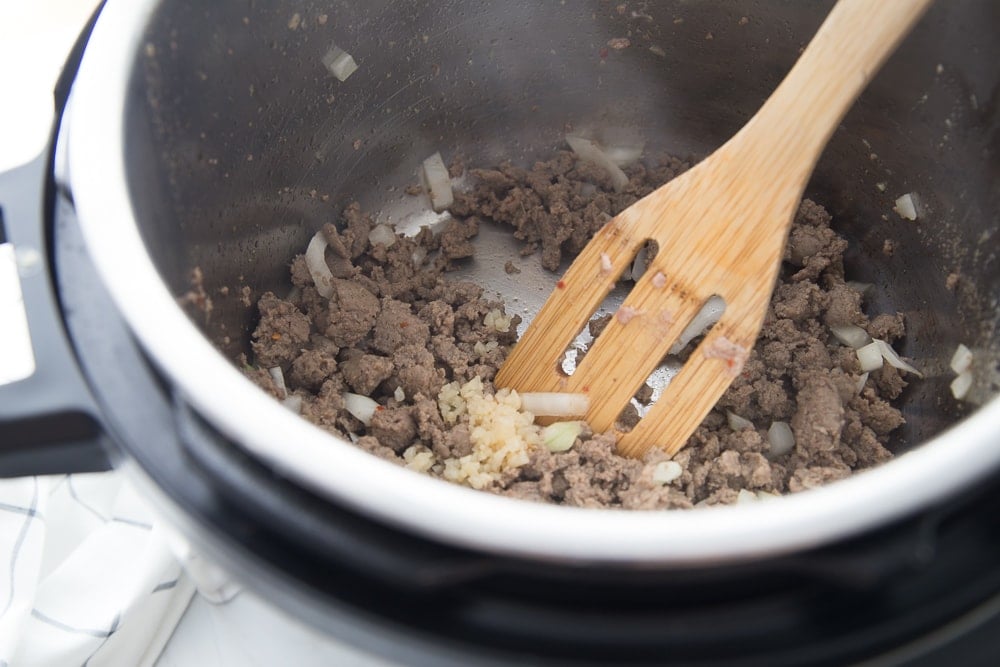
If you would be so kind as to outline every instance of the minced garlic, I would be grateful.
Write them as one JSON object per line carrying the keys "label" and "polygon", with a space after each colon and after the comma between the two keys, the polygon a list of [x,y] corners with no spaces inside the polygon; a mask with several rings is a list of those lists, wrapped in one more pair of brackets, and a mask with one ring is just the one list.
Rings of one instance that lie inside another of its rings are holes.
{"label": "minced garlic", "polygon": [[520,411],[521,402],[516,392],[502,389],[491,395],[484,392],[482,380],[476,377],[463,385],[453,382],[444,386],[438,396],[439,409],[446,422],[451,424],[467,420],[473,452],[465,456],[444,460],[444,479],[481,489],[499,480],[504,472],[518,468],[527,463],[532,450],[542,444],[541,429],[533,423],[534,415]]}
{"label": "minced garlic", "polygon": [[427,472],[436,462],[433,453],[425,447],[418,445],[413,445],[405,450],[403,454],[404,461],[407,468],[420,472]]}
{"label": "minced garlic", "polygon": [[484,318],[484,325],[501,333],[509,331],[512,320],[511,316],[503,314],[502,310],[494,309],[488,312]]}

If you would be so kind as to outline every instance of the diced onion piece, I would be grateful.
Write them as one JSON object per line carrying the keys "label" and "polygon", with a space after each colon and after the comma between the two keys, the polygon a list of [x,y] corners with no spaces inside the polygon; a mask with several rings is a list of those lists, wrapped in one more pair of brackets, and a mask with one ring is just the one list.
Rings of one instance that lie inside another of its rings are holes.
{"label": "diced onion piece", "polygon": [[790,426],[787,422],[779,421],[774,421],[771,425],[768,431],[768,439],[770,446],[769,452],[771,456],[781,456],[791,451],[795,445],[795,438]]}
{"label": "diced onion piece", "polygon": [[881,350],[875,341],[856,350],[861,370],[867,372],[877,370],[883,366],[883,356]]}
{"label": "diced onion piece", "polygon": [[646,143],[638,128],[630,126],[603,126],[596,130],[594,138],[605,155],[616,164],[621,167],[636,162],[642,155]]}
{"label": "diced onion piece", "polygon": [[567,421],[565,422],[556,422],[545,427],[542,431],[542,440],[547,449],[551,452],[561,452],[569,450],[573,445],[583,429],[583,422],[577,421]]}
{"label": "diced onion piece", "polygon": [[302,397],[297,395],[288,395],[283,402],[284,406],[296,414],[301,414],[302,402]]}
{"label": "diced onion piece", "polygon": [[571,135],[566,135],[565,140],[570,147],[581,159],[591,162],[605,170],[611,178],[613,186],[616,192],[622,192],[628,184],[629,180],[624,171],[593,141],[584,138]]}
{"label": "diced onion piece", "polygon": [[704,332],[708,328],[718,322],[725,310],[726,306],[725,302],[720,296],[712,296],[684,330],[669,351],[670,354],[677,354],[693,339]]}
{"label": "diced onion piece", "polygon": [[912,193],[907,193],[896,199],[894,208],[892,209],[902,218],[913,221],[917,219],[917,214],[914,197],[913,197]]}
{"label": "diced onion piece", "polygon": [[741,489],[738,493],[736,503],[739,504],[745,504],[759,501],[757,495],[753,492],[746,489]]}
{"label": "diced onion piece", "polygon": [[276,388],[280,391],[283,396],[287,396],[288,392],[283,375],[283,370],[277,366],[267,369],[270,375]]}
{"label": "diced onion piece", "polygon": [[396,242],[397,238],[393,230],[389,225],[384,224],[380,224],[373,227],[368,236],[369,240],[372,245],[380,244],[388,248],[392,246]]}
{"label": "diced onion piece", "polygon": [[317,290],[322,297],[329,298],[333,295],[333,276],[326,262],[325,253],[328,243],[321,230],[313,236],[308,245],[305,254],[305,262]]}
{"label": "diced onion piece", "polygon": [[341,82],[345,81],[352,74],[358,69],[358,65],[350,54],[333,44],[322,58],[322,62],[329,72]]}
{"label": "diced onion piece", "polygon": [[957,374],[961,374],[970,368],[973,360],[973,355],[970,349],[963,344],[959,344],[956,349],[950,362],[950,368]]}
{"label": "diced onion piece", "polygon": [[892,366],[898,369],[910,372],[922,378],[923,374],[917,369],[902,359],[889,344],[883,340],[877,339],[873,339],[884,359]]}
{"label": "diced onion piece", "polygon": [[644,144],[640,144],[636,145],[628,145],[604,147],[603,151],[611,161],[620,167],[630,164],[638,160],[642,155],[644,148]]}
{"label": "diced onion piece", "polygon": [[771,500],[776,499],[781,497],[780,495],[768,492],[761,490],[756,491],[756,496],[758,500]]}
{"label": "diced onion piece", "polygon": [[403,402],[406,397],[405,392],[402,387],[403,386],[398,386],[394,392],[394,396],[395,400],[399,402]]}
{"label": "diced onion piece", "polygon": [[750,429],[754,429],[754,425],[751,421],[728,410],[726,412],[728,425],[733,431],[737,431]]}
{"label": "diced onion piece", "polygon": [[344,407],[349,413],[360,421],[366,426],[370,425],[373,416],[379,404],[369,397],[353,393],[345,392],[343,395]]}
{"label": "diced onion piece", "polygon": [[863,347],[871,342],[872,340],[868,333],[862,327],[851,325],[845,326],[831,326],[830,331],[837,340],[843,344],[856,349]]}
{"label": "diced onion piece", "polygon": [[869,372],[864,372],[859,378],[856,385],[856,393],[860,393],[863,389],[866,384],[870,374]]}
{"label": "diced onion piece", "polygon": [[526,392],[520,394],[522,411],[531,413],[536,416],[561,417],[582,416],[588,411],[590,401],[586,394],[578,393],[543,392]]}
{"label": "diced onion piece", "polygon": [[432,207],[435,212],[440,212],[448,208],[453,203],[454,199],[450,176],[448,169],[443,160],[440,153],[437,152],[423,161],[423,171],[425,180],[428,187]]}
{"label": "diced onion piece", "polygon": [[652,475],[652,480],[657,483],[666,485],[681,477],[683,473],[683,469],[681,465],[674,461],[662,461],[655,466]]}
{"label": "diced onion piece", "polygon": [[952,393],[955,398],[961,400],[966,396],[973,383],[973,375],[971,371],[967,369],[958,374],[949,385]]}
{"label": "diced onion piece", "polygon": [[646,271],[648,263],[648,243],[642,245],[637,252],[630,271],[630,276],[632,280],[637,281]]}
{"label": "diced onion piece", "polygon": [[851,289],[862,294],[864,296],[870,293],[874,289],[874,285],[871,283],[856,281],[847,281],[846,286]]}
{"label": "diced onion piece", "polygon": [[413,251],[411,257],[415,268],[419,268],[427,257],[427,252],[426,248],[422,246],[417,246]]}

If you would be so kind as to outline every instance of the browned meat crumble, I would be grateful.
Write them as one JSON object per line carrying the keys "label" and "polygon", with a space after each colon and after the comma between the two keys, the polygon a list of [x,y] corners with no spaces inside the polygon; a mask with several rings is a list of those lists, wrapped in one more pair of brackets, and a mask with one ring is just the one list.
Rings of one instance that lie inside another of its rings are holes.
{"label": "browned meat crumble", "polygon": [[[631,183],[617,194],[605,172],[565,151],[527,170],[509,164],[470,171],[475,187],[456,196],[451,221],[437,235],[426,229],[412,239],[400,236],[389,246],[369,243],[373,221],[354,203],[344,211],[342,224],[322,229],[329,244],[327,262],[336,279],[332,298],[319,296],[301,254],[291,262],[292,294],[284,300],[268,292],[257,301],[261,320],[253,334],[253,359],[247,375],[278,399],[286,398],[266,369],[282,367],[289,394],[301,397],[303,417],[379,456],[414,468],[419,450],[428,473],[441,477],[443,466],[428,463],[471,454],[469,422],[446,423],[436,398],[447,383],[483,379],[487,395],[494,392],[491,381],[516,338],[517,315],[507,322],[502,303],[486,298],[480,285],[448,280],[448,271],[473,254],[480,224],[508,225],[523,245],[523,255],[553,271],[583,248],[592,234],[612,216],[689,166],[676,158],[663,158],[650,168],[639,163],[626,169]],[[655,472],[667,457],[656,449],[640,461],[616,455],[611,437],[584,431],[571,449],[557,454],[536,446],[524,464],[505,471],[485,487],[489,492],[555,504],[636,509],[679,508],[736,501],[741,492],[794,493],[833,481],[892,458],[886,441],[904,419],[893,403],[907,384],[899,371],[886,364],[863,384],[857,354],[831,337],[829,326],[854,324],[891,343],[905,334],[900,313],[866,314],[861,292],[844,282],[843,255],[848,243],[830,228],[830,215],[818,204],[805,199],[795,219],[781,273],[761,335],[741,374],[675,459],[683,472],[665,484]],[[784,455],[771,455],[766,431],[774,420],[790,423],[796,446]],[[367,427],[343,408],[345,391],[372,397],[380,404]],[[734,431],[727,423],[726,410],[752,421],[754,429]],[[507,273],[520,271],[508,262]],[[625,423],[638,415],[622,414]]]}

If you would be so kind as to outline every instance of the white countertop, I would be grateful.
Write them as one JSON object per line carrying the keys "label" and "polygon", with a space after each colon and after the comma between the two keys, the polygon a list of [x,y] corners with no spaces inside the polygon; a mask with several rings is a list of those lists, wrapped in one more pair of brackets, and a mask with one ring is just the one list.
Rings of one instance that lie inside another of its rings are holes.
{"label": "white countertop", "polygon": [[45,145],[52,123],[52,88],[67,55],[80,30],[98,4],[98,0],[33,0],[26,2],[8,0],[0,4],[0,171],[22,164],[37,155]]}

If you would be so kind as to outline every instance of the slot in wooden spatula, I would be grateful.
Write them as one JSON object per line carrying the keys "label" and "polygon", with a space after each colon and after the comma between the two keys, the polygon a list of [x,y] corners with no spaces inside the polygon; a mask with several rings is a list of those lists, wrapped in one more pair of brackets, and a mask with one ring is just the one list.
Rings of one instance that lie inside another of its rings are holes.
{"label": "slot in wooden spatula", "polygon": [[[754,117],[736,135],[704,161],[636,203],[607,223],[577,257],[513,350],[496,379],[497,386],[524,391],[584,392],[591,398],[586,418],[597,432],[612,429],[619,414],[707,300],[716,294],[726,302],[725,312],[635,428],[618,436],[619,452],[637,457],[656,445],[671,454],[678,451],[740,372],[762,325],[779,268],[790,224],[814,165],[838,123],[877,70],[926,9],[932,0],[840,0],[786,78]],[[660,249],[617,312],[570,377],[558,369],[562,356],[648,239],[655,241]]]}

